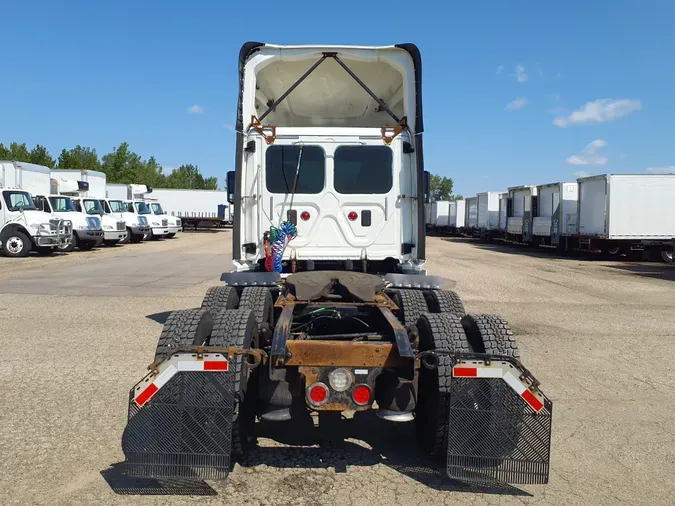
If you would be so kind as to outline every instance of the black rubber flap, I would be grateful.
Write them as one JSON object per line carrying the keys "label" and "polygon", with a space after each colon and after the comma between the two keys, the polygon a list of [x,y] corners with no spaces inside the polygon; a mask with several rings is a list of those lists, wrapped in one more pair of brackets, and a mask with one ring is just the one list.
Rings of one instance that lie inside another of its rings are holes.
{"label": "black rubber flap", "polygon": [[383,279],[378,276],[364,273],[340,271],[307,271],[293,274],[287,277],[286,282],[297,300],[309,301],[318,299],[335,290],[331,290],[338,284],[357,299],[363,301],[371,301],[377,293],[383,290],[385,286]]}
{"label": "black rubber flap", "polygon": [[126,475],[145,477],[165,477],[211,479],[225,479],[230,471],[231,438],[234,398],[234,372],[178,372],[140,409],[133,399],[134,390],[130,392],[129,417],[122,439],[122,447],[125,457],[124,471]]}
{"label": "black rubber flap", "polygon": [[550,452],[552,404],[548,399],[543,409],[537,413],[502,379],[472,378],[453,378],[451,385],[447,464],[448,477],[480,484],[543,484],[548,483]]}

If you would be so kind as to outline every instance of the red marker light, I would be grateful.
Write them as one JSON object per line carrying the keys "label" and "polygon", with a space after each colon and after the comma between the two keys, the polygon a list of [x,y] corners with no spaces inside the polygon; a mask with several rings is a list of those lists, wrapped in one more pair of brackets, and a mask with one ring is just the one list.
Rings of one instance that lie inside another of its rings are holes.
{"label": "red marker light", "polygon": [[303,221],[308,221],[310,218],[310,213],[306,211],[303,211],[300,216]]}
{"label": "red marker light", "polygon": [[350,221],[354,221],[358,218],[358,214],[355,212],[353,211],[348,214],[348,218]]}
{"label": "red marker light", "polygon": [[369,387],[365,385],[358,385],[354,390],[352,395],[354,402],[358,405],[365,405],[369,403],[371,395],[371,392]]}
{"label": "red marker light", "polygon": [[323,404],[327,401],[328,397],[328,390],[326,386],[322,383],[315,383],[307,389],[307,396],[310,403],[314,405],[319,406]]}

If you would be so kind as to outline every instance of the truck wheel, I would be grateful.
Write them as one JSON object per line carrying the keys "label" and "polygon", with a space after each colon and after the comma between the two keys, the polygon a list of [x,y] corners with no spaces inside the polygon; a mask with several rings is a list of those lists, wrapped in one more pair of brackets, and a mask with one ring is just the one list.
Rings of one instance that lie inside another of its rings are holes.
{"label": "truck wheel", "polygon": [[32,244],[30,238],[24,233],[18,230],[14,230],[5,234],[2,240],[2,248],[6,256],[13,257],[27,257],[32,248]]}
{"label": "truck wheel", "polygon": [[144,235],[142,234],[132,234],[130,238],[130,242],[133,243],[139,243],[143,241]]}
{"label": "truck wheel", "polygon": [[476,353],[484,353],[494,355],[504,355],[518,359],[519,353],[515,337],[507,322],[498,316],[492,315],[465,315],[461,321],[466,334],[472,348]]}
{"label": "truck wheel", "polygon": [[84,251],[88,251],[93,249],[96,245],[96,241],[79,241],[77,246],[80,250]]}
{"label": "truck wheel", "polygon": [[[432,456],[445,458],[447,450],[449,407],[450,384],[452,376],[452,364],[450,355],[443,354],[438,356],[438,366],[434,371],[421,366],[419,373],[418,394],[415,422],[418,441],[422,448]],[[420,351],[437,350],[447,352],[471,352],[468,340],[465,334],[460,317],[447,313],[434,314],[426,313],[421,316],[417,322],[420,338]]]}
{"label": "truck wheel", "polygon": [[661,260],[667,263],[673,263],[673,249],[668,248],[670,249],[663,249],[661,252]]}
{"label": "truck wheel", "polygon": [[210,310],[214,314],[227,309],[236,309],[239,303],[239,297],[235,288],[230,286],[213,286],[208,289],[202,302],[201,307],[204,309]]}
{"label": "truck wheel", "polygon": [[55,250],[55,248],[51,247],[44,247],[36,246],[35,250],[39,255],[44,256],[49,256],[54,254]]}
{"label": "truck wheel", "polygon": [[270,290],[264,287],[245,287],[242,292],[239,301],[239,308],[250,308],[254,313],[259,326],[266,322],[273,326],[273,302]]}
{"label": "truck wheel", "polygon": [[127,233],[125,237],[125,238],[120,241],[120,244],[126,244],[130,242],[131,235],[131,229],[127,228]]}
{"label": "truck wheel", "polygon": [[175,237],[176,233],[168,233],[166,237],[170,239],[171,238]]}
{"label": "truck wheel", "polygon": [[[257,390],[257,374],[255,370],[249,375],[250,368],[244,362],[248,359],[243,355],[239,354],[230,362],[234,375],[234,406],[232,424],[232,439],[231,454],[233,458],[240,458],[247,455],[256,443],[254,432],[255,418],[255,399],[254,395]],[[208,346],[221,347],[240,347],[246,349],[253,348],[258,339],[258,325],[254,312],[250,309],[229,309],[217,313],[214,318],[214,324]]]}
{"label": "truck wheel", "polygon": [[104,240],[103,242],[106,246],[111,247],[112,247],[120,243],[120,240]]}
{"label": "truck wheel", "polygon": [[400,309],[400,320],[407,326],[414,325],[422,314],[429,311],[423,290],[415,290],[401,289],[395,291],[395,301]]}
{"label": "truck wheel", "polygon": [[466,314],[463,304],[459,296],[456,292],[449,290],[429,290],[425,292],[426,301],[430,312],[435,313],[451,313],[461,317]]}
{"label": "truck wheel", "polygon": [[162,360],[171,354],[177,347],[182,346],[196,345],[199,346],[204,344],[213,329],[214,323],[212,314],[207,310],[199,308],[173,311],[166,320],[156,348],[155,357],[155,361]]}

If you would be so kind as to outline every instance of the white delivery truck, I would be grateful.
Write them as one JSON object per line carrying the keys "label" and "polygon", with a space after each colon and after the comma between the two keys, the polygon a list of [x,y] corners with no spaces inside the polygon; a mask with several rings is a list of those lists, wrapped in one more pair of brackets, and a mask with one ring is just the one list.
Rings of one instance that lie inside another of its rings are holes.
{"label": "white delivery truck", "polygon": [[497,233],[499,229],[499,196],[501,192],[490,191],[477,193],[477,226],[478,232],[481,237],[491,237]]}
{"label": "white delivery truck", "polygon": [[466,203],[465,222],[465,227],[464,233],[467,235],[472,236],[476,235],[477,231],[478,221],[478,201],[477,197],[470,197],[465,199]]}
{"label": "white delivery truck", "polygon": [[[98,216],[101,222],[102,235],[100,241],[109,246],[125,242],[127,234],[125,222],[121,215],[106,214],[98,198],[105,193],[106,176],[103,172],[84,170],[52,170],[52,194],[64,195],[70,197],[76,210],[86,216]],[[78,245],[86,247],[90,243],[80,241]]]}
{"label": "white delivery truck", "polygon": [[26,257],[33,249],[39,254],[48,255],[70,243],[72,239],[72,223],[36,206],[29,189],[42,189],[49,193],[49,168],[34,164],[11,161],[0,161],[0,248],[5,256],[18,257]]}
{"label": "white delivery truck", "polygon": [[464,229],[466,213],[466,201],[462,199],[458,200],[451,201],[450,207],[449,226],[452,234],[462,233]]}
{"label": "white delivery truck", "polygon": [[612,255],[633,250],[649,250],[658,252],[664,262],[673,262],[671,241],[675,234],[675,175],[653,175],[649,174],[631,175],[606,174],[578,179],[578,225],[579,247],[583,249],[600,250]]}
{"label": "white delivery truck", "polygon": [[182,222],[180,218],[173,216],[169,216],[159,200],[152,198],[145,198],[144,200],[149,207],[152,214],[151,222],[151,226],[161,225],[160,220],[162,224],[166,219],[168,226],[168,231],[167,238],[174,238],[178,232],[182,231]]}
{"label": "white delivery truck", "polygon": [[574,182],[556,182],[537,186],[537,204],[534,214],[532,229],[533,243],[543,247],[554,247],[566,250],[572,246],[571,239],[577,235],[577,224],[578,184]]}
{"label": "white delivery truck", "polygon": [[529,244],[531,239],[533,215],[533,211],[536,205],[537,191],[537,187],[533,185],[525,185],[508,188],[507,217],[507,235],[505,240],[509,242]]}
{"label": "white delivery truck", "polygon": [[134,243],[140,243],[151,231],[149,224],[148,216],[137,214],[139,213],[129,211],[129,206],[125,199],[107,198],[98,199],[101,204],[104,213],[111,216],[115,219],[120,219],[125,222],[127,232],[126,237],[120,242],[125,243],[131,242]]}
{"label": "white delivery truck", "polygon": [[[155,190],[152,186],[137,184],[106,184],[106,191],[107,197],[123,200],[128,207],[131,202],[134,208],[133,214],[141,214],[145,215],[151,228],[150,232],[146,233],[146,238],[174,237],[180,231],[182,231],[182,223],[180,218],[168,215],[163,206],[163,202],[154,195]],[[144,206],[136,205],[141,202],[145,202],[148,205],[150,213],[148,214]],[[138,211],[140,206],[143,211]]]}
{"label": "white delivery truck", "polygon": [[227,191],[212,190],[174,189],[152,188],[152,198],[158,200],[169,216],[174,216],[181,219],[183,228],[187,225],[196,228],[201,224],[210,224],[218,226],[232,223],[231,205],[227,203]]}

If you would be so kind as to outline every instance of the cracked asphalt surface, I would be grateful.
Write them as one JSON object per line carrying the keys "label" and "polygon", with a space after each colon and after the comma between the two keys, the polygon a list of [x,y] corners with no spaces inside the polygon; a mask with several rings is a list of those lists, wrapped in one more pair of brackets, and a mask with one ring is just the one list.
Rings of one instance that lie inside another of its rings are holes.
{"label": "cracked asphalt surface", "polygon": [[558,258],[549,254],[453,239],[429,238],[428,271],[454,281],[469,313],[497,313],[509,320],[519,340],[523,363],[533,372],[554,404],[551,477],[548,485],[485,490],[473,489],[447,479],[417,451],[412,424],[388,424],[368,414],[346,419],[328,430],[315,427],[310,418],[293,424],[258,424],[259,448],[222,482],[126,480],[115,465],[124,458],[119,444],[126,417],[128,389],[141,377],[151,359],[162,322],[170,310],[199,306],[207,287],[218,283],[220,273],[230,269],[230,231],[182,233],[176,239],[44,258],[0,259],[0,504],[101,505],[151,504],[328,505],[562,504],[566,505],[671,504],[675,489],[675,342],[675,267],[656,263],[608,262],[579,258]]}

